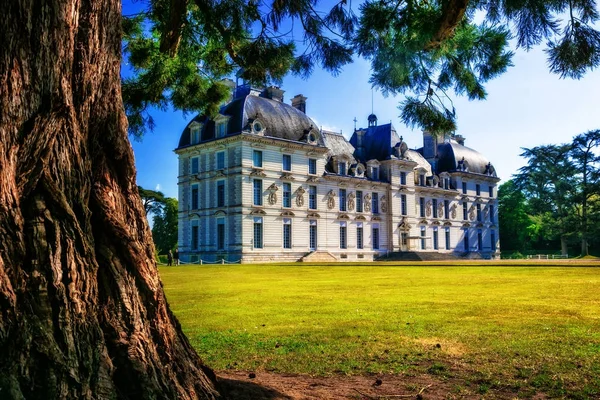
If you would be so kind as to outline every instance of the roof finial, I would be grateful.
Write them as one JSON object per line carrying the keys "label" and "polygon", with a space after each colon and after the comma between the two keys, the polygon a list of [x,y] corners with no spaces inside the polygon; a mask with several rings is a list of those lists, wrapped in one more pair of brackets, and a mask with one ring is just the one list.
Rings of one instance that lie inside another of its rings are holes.
{"label": "roof finial", "polygon": [[353,120],[354,124],[354,131],[356,131],[356,126],[357,120],[355,116]]}

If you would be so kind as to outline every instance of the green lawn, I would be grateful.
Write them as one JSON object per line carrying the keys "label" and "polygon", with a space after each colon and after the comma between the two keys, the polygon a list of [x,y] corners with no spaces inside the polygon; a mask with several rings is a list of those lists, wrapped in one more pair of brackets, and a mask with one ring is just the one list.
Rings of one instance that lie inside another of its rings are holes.
{"label": "green lawn", "polygon": [[257,265],[164,267],[160,270],[168,300],[190,341],[208,365],[216,369],[262,370],[320,375],[384,373],[416,374],[426,372],[444,377],[460,378],[483,393],[496,388],[511,389],[524,397],[540,391],[555,396],[600,398],[600,268],[585,267],[493,266],[410,266],[371,263],[363,265]]}

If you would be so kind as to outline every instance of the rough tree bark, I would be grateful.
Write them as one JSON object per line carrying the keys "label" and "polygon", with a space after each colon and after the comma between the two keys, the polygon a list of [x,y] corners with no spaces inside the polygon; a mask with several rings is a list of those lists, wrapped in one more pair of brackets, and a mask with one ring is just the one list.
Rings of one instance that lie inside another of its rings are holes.
{"label": "rough tree bark", "polygon": [[0,398],[181,398],[217,398],[210,370],[204,368],[168,307],[154,261],[151,236],[136,184],[133,154],[128,140],[120,90],[120,2],[116,0],[9,0],[3,3],[0,31]]}

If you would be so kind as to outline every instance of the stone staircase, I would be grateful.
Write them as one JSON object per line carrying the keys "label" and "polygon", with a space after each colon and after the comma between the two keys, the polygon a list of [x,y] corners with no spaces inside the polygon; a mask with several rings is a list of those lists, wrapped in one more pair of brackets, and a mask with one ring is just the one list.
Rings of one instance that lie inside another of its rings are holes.
{"label": "stone staircase", "polygon": [[477,259],[482,259],[481,255],[478,253],[448,253],[426,252],[413,252],[410,251],[406,252],[396,252],[390,253],[377,259],[377,261],[435,261],[454,260]]}
{"label": "stone staircase", "polygon": [[338,260],[333,254],[327,251],[318,250],[310,253],[300,258],[299,262],[337,262]]}

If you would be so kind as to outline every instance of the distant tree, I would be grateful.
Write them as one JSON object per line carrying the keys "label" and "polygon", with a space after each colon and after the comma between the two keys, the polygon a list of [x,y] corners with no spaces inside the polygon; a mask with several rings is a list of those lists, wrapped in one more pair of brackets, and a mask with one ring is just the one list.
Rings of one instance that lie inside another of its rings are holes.
{"label": "distant tree", "polygon": [[163,193],[159,191],[155,191],[151,190],[138,186],[138,190],[143,204],[144,209],[147,215],[150,213],[155,214],[161,213],[165,204],[166,199]]}
{"label": "distant tree", "polygon": [[165,254],[170,250],[174,250],[177,245],[178,235],[178,203],[177,199],[171,198],[166,198],[164,202],[164,206],[161,211],[153,216],[153,221],[152,234],[155,246],[160,254]]}
{"label": "distant tree", "polygon": [[600,130],[593,130],[575,137],[572,144],[571,155],[573,161],[579,177],[579,189],[576,198],[577,202],[581,205],[580,219],[581,255],[589,255],[589,250],[588,243],[590,227],[589,205],[590,199],[597,198],[600,193],[600,157],[597,150],[600,146]]}
{"label": "distant tree", "polygon": [[534,221],[529,217],[527,201],[523,193],[518,188],[513,180],[509,180],[501,185],[498,190],[498,207],[501,248],[505,250],[517,251],[522,252],[530,249],[537,232]]}
{"label": "distant tree", "polygon": [[578,233],[575,218],[576,208],[575,197],[577,188],[575,177],[577,172],[570,158],[571,146],[563,144],[539,146],[531,149],[525,149],[521,156],[527,158],[527,165],[521,168],[514,178],[514,182],[527,199],[530,212],[534,215],[539,216],[538,220],[542,223],[542,230],[551,236],[545,238],[550,239],[554,237],[560,239],[561,253],[565,256],[568,252],[568,240]]}

